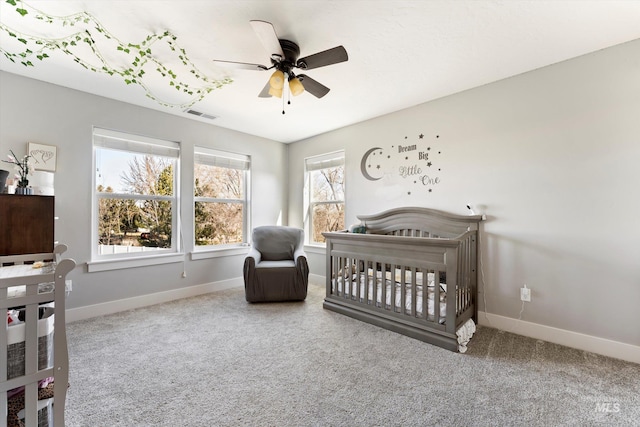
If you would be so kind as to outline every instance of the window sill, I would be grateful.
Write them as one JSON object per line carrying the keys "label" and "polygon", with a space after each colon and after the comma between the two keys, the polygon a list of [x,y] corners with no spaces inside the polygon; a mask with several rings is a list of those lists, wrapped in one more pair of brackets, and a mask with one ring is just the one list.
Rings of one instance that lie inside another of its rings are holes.
{"label": "window sill", "polygon": [[318,254],[324,254],[326,253],[326,249],[325,245],[320,245],[318,244],[314,245],[310,245],[308,244],[304,246],[305,253],[306,252]]}
{"label": "window sill", "polygon": [[182,262],[184,261],[184,253],[174,253],[176,254],[159,255],[147,257],[126,258],[92,261],[87,263],[88,272],[98,272],[111,270],[132,268],[149,266],[162,264]]}
{"label": "window sill", "polygon": [[246,245],[247,246],[238,246],[222,248],[210,249],[197,250],[190,253],[191,260],[197,260],[229,256],[240,255],[245,255],[249,252],[250,246]]}

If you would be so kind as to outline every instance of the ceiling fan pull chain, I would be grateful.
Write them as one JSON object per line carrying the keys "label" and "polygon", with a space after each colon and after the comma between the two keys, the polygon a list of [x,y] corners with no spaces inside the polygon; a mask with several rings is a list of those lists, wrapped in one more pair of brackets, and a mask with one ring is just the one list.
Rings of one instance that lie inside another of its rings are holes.
{"label": "ceiling fan pull chain", "polygon": [[[283,91],[286,92],[287,92],[287,99],[289,96],[289,92],[287,89],[289,77],[289,73],[285,71],[284,76],[284,82]],[[282,113],[284,116],[285,112],[285,99],[284,92],[282,98],[283,109]]]}

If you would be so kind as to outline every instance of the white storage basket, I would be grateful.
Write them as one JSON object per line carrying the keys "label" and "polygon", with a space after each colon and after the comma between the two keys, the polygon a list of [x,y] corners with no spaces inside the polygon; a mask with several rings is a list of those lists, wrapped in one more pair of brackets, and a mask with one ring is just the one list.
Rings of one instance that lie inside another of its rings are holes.
{"label": "white storage basket", "polygon": [[[23,322],[16,325],[8,326],[7,367],[7,378],[10,379],[25,375],[25,334],[26,326]],[[52,312],[48,317],[38,320],[38,369],[44,369],[52,367],[53,357],[54,314]]]}

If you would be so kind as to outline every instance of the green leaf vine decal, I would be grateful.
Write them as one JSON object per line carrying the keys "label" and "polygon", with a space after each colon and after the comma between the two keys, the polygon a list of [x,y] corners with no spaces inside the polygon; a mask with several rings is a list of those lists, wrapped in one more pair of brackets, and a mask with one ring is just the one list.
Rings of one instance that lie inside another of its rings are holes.
{"label": "green leaf vine decal", "polygon": [[[213,79],[208,77],[196,67],[188,57],[187,52],[176,43],[177,37],[168,30],[158,34],[149,34],[141,42],[135,43],[122,41],[109,32],[94,16],[87,12],[81,12],[66,16],[56,16],[48,14],[19,0],[6,0],[23,18],[37,20],[50,25],[62,28],[70,27],[77,31],[59,38],[50,38],[38,35],[26,34],[11,28],[0,21],[0,30],[19,42],[18,46],[23,46],[22,50],[11,51],[0,45],[0,51],[9,61],[29,67],[35,66],[31,58],[35,58],[39,61],[47,60],[52,52],[59,51],[69,56],[77,63],[86,69],[94,72],[120,76],[127,85],[136,84],[143,88],[147,97],[166,107],[188,108],[205,97],[210,92],[232,82],[231,78]],[[144,77],[152,72],[156,73],[169,82],[169,86],[188,98],[186,102],[174,103],[161,99],[153,93],[144,81]],[[178,76],[178,72],[166,67],[153,52],[152,48],[162,50],[162,42],[186,69],[185,76]],[[112,65],[106,58],[104,46],[125,57],[122,62],[130,65]],[[97,61],[97,65],[86,58],[88,46],[93,61]]]}

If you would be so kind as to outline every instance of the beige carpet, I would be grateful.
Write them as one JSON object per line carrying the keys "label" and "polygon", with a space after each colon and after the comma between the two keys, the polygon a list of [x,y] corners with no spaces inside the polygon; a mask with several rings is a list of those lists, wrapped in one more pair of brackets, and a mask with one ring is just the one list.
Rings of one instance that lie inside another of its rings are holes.
{"label": "beige carpet", "polygon": [[70,361],[70,386],[66,410],[67,426],[553,426],[640,426],[640,366],[480,326],[466,354],[455,353],[321,309],[325,288],[310,285],[309,297],[302,303],[246,304],[242,289],[234,289],[70,324],[68,330]]}

